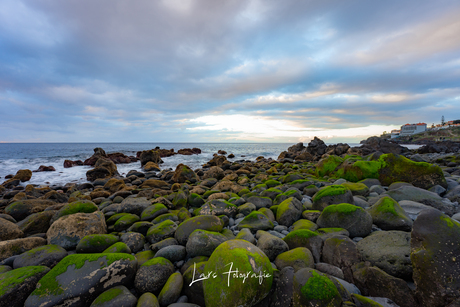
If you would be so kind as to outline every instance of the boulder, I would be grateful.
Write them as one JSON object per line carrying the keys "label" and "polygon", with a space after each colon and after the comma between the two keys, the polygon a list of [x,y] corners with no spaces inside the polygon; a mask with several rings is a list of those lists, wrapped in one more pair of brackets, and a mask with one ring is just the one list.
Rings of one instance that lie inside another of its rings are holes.
{"label": "boulder", "polygon": [[360,253],[357,248],[356,243],[346,236],[341,235],[337,235],[332,237],[325,240],[322,250],[322,259],[325,263],[336,266],[342,270],[344,279],[349,282],[353,282],[352,266],[360,262],[361,261],[361,257]]}
{"label": "boulder", "polygon": [[374,224],[380,228],[384,230],[392,230],[411,231],[412,225],[413,224],[412,220],[401,207],[396,201],[389,197],[383,197],[378,200],[374,205],[370,207],[367,211],[371,216]]}
{"label": "boulder", "polygon": [[240,230],[244,228],[246,228],[254,232],[256,232],[259,230],[270,230],[274,228],[274,225],[267,216],[262,213],[257,211],[253,211],[242,220],[238,225],[238,229]]}
{"label": "boulder", "polygon": [[300,218],[302,213],[303,207],[301,202],[297,198],[291,197],[282,202],[277,208],[276,217],[277,222],[282,225],[289,227]]}
{"label": "boulder", "polygon": [[47,232],[47,236],[48,244],[56,244],[68,250],[74,249],[82,238],[91,234],[103,234],[107,233],[107,228],[104,216],[100,211],[92,213],[78,213],[64,216],[60,218],[52,224]]}
{"label": "boulder", "polygon": [[433,305],[425,305],[422,301],[422,305],[418,305],[415,299],[413,292],[404,280],[394,277],[386,273],[382,270],[367,263],[359,263],[353,266],[353,271],[354,283],[359,289],[363,295],[374,297],[383,297],[388,298],[395,302],[398,306],[405,307],[431,306]]}
{"label": "boulder", "polygon": [[129,213],[134,214],[141,217],[142,212],[146,209],[151,206],[151,202],[144,197],[136,197],[134,198],[130,197],[125,199],[120,203],[115,203],[108,206],[102,209],[103,213],[113,212],[118,213]]}
{"label": "boulder", "polygon": [[186,181],[195,182],[199,180],[199,178],[195,172],[186,165],[182,164],[179,164],[176,168],[172,180],[177,183],[185,183]]}
{"label": "boulder", "polygon": [[68,255],[67,251],[61,247],[56,245],[45,245],[30,250],[21,254],[14,259],[13,266],[15,269],[28,266],[44,266],[52,268],[64,258]]}
{"label": "boulder", "polygon": [[340,307],[342,306],[342,299],[340,294],[333,281],[330,280],[325,274],[310,268],[305,268],[298,271],[294,274],[293,287],[293,307],[310,306],[317,306]]}
{"label": "boulder", "polygon": [[164,161],[162,161],[160,156],[159,151],[155,150],[147,150],[141,152],[139,158],[142,166],[146,165],[148,162],[152,162],[158,165],[159,164],[160,164]]}
{"label": "boulder", "polygon": [[314,268],[314,259],[312,254],[309,249],[304,247],[300,247],[282,253],[277,256],[275,260],[275,263],[278,269],[281,270],[286,267],[290,267],[294,268],[295,273],[296,272],[301,269],[309,267],[310,268]]}
{"label": "boulder", "polygon": [[321,211],[328,206],[336,204],[347,203],[352,204],[354,203],[353,196],[350,190],[345,187],[341,185],[331,185],[320,189],[312,198],[313,202],[313,210],[319,210]]}
{"label": "boulder", "polygon": [[44,210],[48,207],[55,205],[56,203],[50,200],[36,199],[29,199],[23,200],[13,202],[5,208],[5,213],[11,215],[15,220],[19,221],[24,219],[28,216],[34,213],[40,212]]}
{"label": "boulder", "polygon": [[362,208],[349,204],[330,205],[324,209],[317,221],[317,225],[322,228],[338,227],[346,229],[349,233],[351,237],[365,237],[372,231],[372,216]]}
{"label": "boulder", "polygon": [[132,307],[136,306],[137,299],[125,286],[119,285],[121,286],[116,286],[105,291],[96,298],[89,307],[108,307],[115,306]]}
{"label": "boulder", "polygon": [[[230,240],[221,244],[213,253],[205,265],[204,271],[216,273],[212,277],[203,281],[204,296],[206,306],[220,306],[224,307],[243,306],[254,306],[268,295],[272,286],[273,280],[273,269],[268,258],[259,248],[248,242],[243,240]],[[231,274],[237,271],[241,273],[236,276]],[[247,274],[247,278],[242,278],[242,274]]]}
{"label": "boulder", "polygon": [[95,166],[95,168],[88,171],[87,170],[86,176],[88,181],[92,182],[96,180],[97,179],[101,179],[110,178],[116,175],[119,175],[115,163],[110,160],[106,158],[99,158],[96,162],[94,166]]}
{"label": "boulder", "polygon": [[[32,176],[32,171],[31,171],[27,169],[22,169],[24,170],[18,170],[16,174],[14,176],[3,183],[2,182],[2,186],[9,188],[11,185],[15,185],[19,184],[19,180],[21,182],[25,182],[30,180]],[[13,183],[17,182],[17,184],[15,184]]]}
{"label": "boulder", "polygon": [[224,178],[225,176],[224,171],[218,166],[211,166],[204,174],[202,177],[203,179],[214,178],[218,180],[220,180]]}
{"label": "boulder", "polygon": [[161,290],[168,279],[174,272],[174,265],[168,260],[162,257],[156,257],[144,263],[138,270],[135,277],[134,284],[135,288],[139,293],[143,293],[150,292],[157,295]]}
{"label": "boulder", "polygon": [[50,226],[53,216],[58,212],[54,210],[46,210],[46,211],[35,213],[28,216],[21,221],[17,223],[17,226],[24,232],[24,236],[28,236],[40,233],[46,233]]}
{"label": "boulder", "polygon": [[198,229],[191,233],[186,244],[186,249],[188,257],[205,256],[210,256],[217,247],[222,243],[228,240],[225,236],[220,233]]}
{"label": "boulder", "polygon": [[167,238],[174,236],[175,232],[177,228],[177,224],[172,221],[168,219],[164,221],[149,228],[148,233],[147,231],[146,239],[152,244],[159,242]]}
{"label": "boulder", "polygon": [[0,219],[0,241],[11,240],[23,237],[24,235],[23,231],[14,223],[5,219],[1,218]]}
{"label": "boulder", "polygon": [[3,241],[0,242],[0,261],[8,258],[12,256],[18,255],[37,247],[44,245],[47,243],[46,239],[38,237],[29,237],[27,238],[18,239]]}
{"label": "boulder", "polygon": [[27,307],[40,306],[44,307],[60,305],[63,306],[88,306],[102,293],[109,288],[120,285],[129,285],[133,280],[136,273],[137,262],[134,256],[126,254],[74,254],[66,257],[62,260],[38,282],[37,287],[27,299],[23,305]]}
{"label": "boulder", "polygon": [[222,199],[218,199],[214,200],[211,200],[207,202],[200,208],[199,213],[201,215],[226,215],[229,217],[233,217],[237,214],[238,210],[238,207],[229,202]]}
{"label": "boulder", "polygon": [[92,235],[87,235],[82,238],[78,243],[76,247],[76,253],[102,253],[106,249],[114,244],[119,241],[119,237],[112,234],[90,234]]}
{"label": "boulder", "polygon": [[185,259],[187,255],[186,249],[184,246],[180,245],[171,245],[162,248],[155,253],[155,257],[162,257],[174,263]]}
{"label": "boulder", "polygon": [[35,288],[37,283],[50,269],[45,266],[29,266],[9,271],[5,273],[0,274],[0,307],[23,307],[26,299]]}
{"label": "boulder", "polygon": [[411,252],[410,257],[413,267],[413,278],[416,285],[416,296],[423,305],[436,307],[447,306],[452,302],[459,299],[460,295],[460,266],[458,263],[458,255],[460,255],[460,223],[443,214],[439,211],[434,209],[428,209],[422,211],[417,218],[414,223],[411,235]]}
{"label": "boulder", "polygon": [[274,261],[278,255],[285,252],[289,250],[288,244],[281,239],[265,231],[260,230],[255,234],[258,240],[257,245],[258,248],[265,253],[270,261]]}
{"label": "boulder", "polygon": [[174,303],[178,300],[182,291],[183,285],[183,279],[182,275],[178,272],[171,274],[162,289],[158,296],[158,300],[161,306],[169,306]]}
{"label": "boulder", "polygon": [[283,240],[285,241],[289,248],[289,249],[293,249],[299,247],[307,247],[311,251],[316,262],[320,261],[322,245],[323,245],[323,240],[318,233],[305,229],[298,229],[300,230],[293,231],[286,235]]}
{"label": "boulder", "polygon": [[357,243],[357,247],[364,261],[369,261],[374,266],[378,267],[387,273],[398,278],[409,280],[412,278],[412,264],[410,258],[410,233],[402,231],[377,231]]}
{"label": "boulder", "polygon": [[223,227],[223,222],[219,217],[210,215],[203,215],[199,216],[193,217],[181,223],[177,228],[174,235],[178,243],[185,246],[191,233],[196,230],[199,229],[216,232],[222,231]]}

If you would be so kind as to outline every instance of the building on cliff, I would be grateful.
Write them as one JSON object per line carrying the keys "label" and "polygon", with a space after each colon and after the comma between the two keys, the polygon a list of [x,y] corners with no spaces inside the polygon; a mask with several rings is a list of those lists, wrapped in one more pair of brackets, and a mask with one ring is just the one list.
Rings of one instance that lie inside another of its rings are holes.
{"label": "building on cliff", "polygon": [[399,135],[402,136],[407,136],[416,134],[427,131],[427,127],[426,123],[418,123],[416,124],[406,124],[402,126],[401,127],[401,131]]}

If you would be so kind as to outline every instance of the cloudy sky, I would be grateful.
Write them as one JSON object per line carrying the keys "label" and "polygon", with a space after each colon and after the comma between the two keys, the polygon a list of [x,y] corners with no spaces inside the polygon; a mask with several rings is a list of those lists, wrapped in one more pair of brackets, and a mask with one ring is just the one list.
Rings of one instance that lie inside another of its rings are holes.
{"label": "cloudy sky", "polygon": [[351,1],[189,0],[98,0],[1,0],[0,8],[0,142],[298,142],[318,136],[330,142],[352,142],[396,128],[402,124],[418,122],[439,123],[443,114],[447,120],[460,118],[460,1],[405,1]]}

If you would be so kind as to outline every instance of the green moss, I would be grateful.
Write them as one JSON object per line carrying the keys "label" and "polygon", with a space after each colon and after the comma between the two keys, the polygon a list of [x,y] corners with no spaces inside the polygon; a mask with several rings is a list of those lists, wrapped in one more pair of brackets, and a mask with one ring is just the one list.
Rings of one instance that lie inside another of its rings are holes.
{"label": "green moss", "polygon": [[115,224],[117,220],[126,215],[128,215],[128,213],[119,213],[115,214],[110,217],[106,220],[106,224],[109,225],[107,226]]}
{"label": "green moss", "polygon": [[23,283],[26,279],[38,274],[49,269],[45,266],[27,266],[21,268],[15,269],[7,272],[0,275],[0,297],[1,297],[14,288],[19,284]]}
{"label": "green moss", "polygon": [[302,286],[301,291],[304,297],[308,300],[318,300],[326,302],[331,300],[340,295],[338,291],[333,282],[326,277],[314,271],[311,271],[312,276],[308,279],[304,286]]}
{"label": "green moss", "polygon": [[399,215],[395,209],[395,201],[389,197],[383,197],[375,207],[376,211],[382,213],[390,213],[396,216]]}
{"label": "green moss", "polygon": [[302,238],[307,239],[316,236],[318,236],[318,233],[315,232],[307,229],[300,229],[298,230],[292,231],[287,235],[286,235],[285,239],[296,238]]}
{"label": "green moss", "polygon": [[316,169],[316,173],[319,177],[323,177],[330,174],[334,172],[337,167],[342,164],[344,160],[338,156],[332,155],[326,158],[321,160],[318,164]]}
{"label": "green moss", "polygon": [[52,296],[61,294],[64,292],[63,285],[59,284],[56,277],[66,272],[69,266],[73,265],[75,269],[80,269],[87,263],[96,261],[100,261],[101,265],[101,268],[107,267],[116,261],[123,260],[129,260],[133,261],[135,260],[134,256],[127,254],[73,254],[75,255],[70,255],[61,260],[58,264],[39,281],[36,288],[31,295],[35,295],[40,297],[53,295]]}
{"label": "green moss", "polygon": [[81,200],[83,201],[77,201],[70,203],[62,208],[59,212],[59,217],[77,213],[90,213],[94,212],[98,210],[98,208],[93,202],[89,201]]}
{"label": "green moss", "polygon": [[144,263],[142,266],[163,265],[169,265],[173,266],[171,262],[167,259],[163,257],[156,257],[154,258],[153,258]]}
{"label": "green moss", "polygon": [[440,219],[450,228],[454,228],[452,227],[457,226],[459,229],[460,227],[460,223],[455,220],[450,218],[446,216],[440,216]]}
{"label": "green moss", "polygon": [[343,204],[334,205],[330,205],[325,208],[322,213],[322,214],[326,215],[329,214],[338,213],[343,215],[347,215],[353,213],[357,210],[361,209],[362,210],[360,207],[345,203],[341,203]]}
{"label": "green moss", "polygon": [[352,294],[352,298],[353,297],[359,301],[361,303],[367,304],[365,305],[368,307],[382,307],[384,306],[368,298],[361,295],[356,294]]}
{"label": "green moss", "polygon": [[218,190],[209,190],[207,191],[203,194],[203,198],[207,198],[211,195],[216,193],[220,193],[220,191]]}
{"label": "green moss", "polygon": [[105,303],[122,294],[123,294],[123,290],[118,287],[114,287],[106,291],[101,294],[95,299],[91,305],[94,306],[101,305]]}
{"label": "green moss", "polygon": [[323,197],[328,196],[332,196],[345,194],[348,190],[347,188],[341,185],[330,185],[332,186],[327,186],[323,188],[320,189],[313,197],[313,201],[317,201]]}
{"label": "green moss", "polygon": [[264,182],[267,187],[271,188],[281,185],[281,183],[279,181],[271,179],[268,180]]}
{"label": "green moss", "polygon": [[368,188],[365,184],[361,183],[357,183],[348,182],[341,184],[350,190],[350,191],[354,192],[359,191],[368,190]]}
{"label": "green moss", "polygon": [[346,232],[346,229],[342,228],[335,228],[331,227],[333,228],[320,228],[315,231],[321,234],[325,234],[329,233],[340,232],[345,230]]}

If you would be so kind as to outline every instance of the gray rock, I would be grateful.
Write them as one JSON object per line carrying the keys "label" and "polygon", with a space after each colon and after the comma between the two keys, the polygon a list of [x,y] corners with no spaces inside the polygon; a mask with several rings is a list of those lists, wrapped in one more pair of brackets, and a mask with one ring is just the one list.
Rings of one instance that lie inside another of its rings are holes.
{"label": "gray rock", "polygon": [[157,293],[161,290],[168,279],[170,275],[174,273],[174,265],[168,260],[164,258],[160,257],[156,257],[144,263],[138,270],[135,277],[134,283],[135,289],[141,293],[149,292],[153,293]]}
{"label": "gray rock", "polygon": [[270,307],[281,307],[290,306],[293,298],[293,287],[294,269],[291,267],[285,267],[280,271],[280,275],[276,284],[273,295],[274,296],[273,301]]}
{"label": "gray rock", "polygon": [[236,236],[236,240],[237,239],[245,240],[253,244],[256,244],[256,241],[254,236],[250,230],[246,228],[242,228]]}
{"label": "gray rock", "polygon": [[183,286],[183,279],[182,275],[178,272],[171,274],[166,283],[160,293],[158,297],[158,300],[160,304],[160,306],[168,306],[173,303],[174,303],[179,299]]}
{"label": "gray rock", "polygon": [[172,245],[164,247],[163,248],[156,252],[154,257],[162,257],[172,262],[172,263],[185,259],[187,253],[185,247],[181,245]]}
{"label": "gray rock", "polygon": [[399,204],[404,210],[409,217],[413,220],[415,220],[421,211],[425,209],[431,209],[432,207],[423,204],[418,202],[407,200],[402,200],[398,202]]}
{"label": "gray rock", "polygon": [[369,203],[365,200],[360,197],[356,196],[353,196],[354,201],[354,205],[362,208],[365,209],[370,207]]}
{"label": "gray rock", "polygon": [[346,236],[342,236],[338,235],[330,238],[324,241],[322,252],[322,259],[324,262],[337,267],[341,269],[343,273],[343,278],[348,281],[353,282],[352,274],[353,275],[351,268],[354,264],[361,262],[361,256],[358,250],[356,243]]}
{"label": "gray rock", "polygon": [[96,298],[90,306],[91,307],[108,307],[115,306],[132,307],[136,306],[137,302],[137,298],[124,286],[117,286],[112,288],[105,291]]}
{"label": "gray rock", "polygon": [[[23,253],[37,247],[45,245],[47,243],[46,239],[37,237],[30,237],[26,238],[23,238],[11,240],[3,241],[0,242],[0,262],[6,259]],[[7,264],[6,262],[2,264]]]}
{"label": "gray rock", "polygon": [[142,250],[146,241],[145,242],[145,238],[142,234],[135,232],[129,232],[124,234],[120,237],[120,241],[126,244],[133,253],[136,253]]}
{"label": "gray rock", "polygon": [[0,219],[0,241],[11,240],[23,237],[25,235],[24,234],[16,224],[8,220],[1,218]]}
{"label": "gray rock", "polygon": [[334,265],[327,263],[321,262],[315,264],[315,269],[319,271],[327,274],[337,278],[344,279],[344,274],[342,270],[338,267]]}
{"label": "gray rock", "polygon": [[370,187],[369,190],[370,193],[374,192],[380,195],[381,194],[387,191],[381,186],[379,185],[374,185]]}
{"label": "gray rock", "polygon": [[410,233],[399,231],[377,231],[357,243],[357,247],[364,261],[368,261],[373,265],[378,267],[387,273],[395,277],[405,279],[410,279],[412,276],[412,265],[410,257]]}
{"label": "gray rock", "polygon": [[38,247],[26,252],[19,255],[14,259],[13,267],[16,269],[17,268],[28,266],[44,266],[52,268],[64,258],[68,255],[67,251],[63,248],[59,246],[55,245],[43,245],[45,246]]}
{"label": "gray rock", "polygon": [[277,222],[281,225],[290,226],[301,217],[303,209],[302,203],[298,199],[291,197],[282,202],[279,206],[277,210],[276,218]]}
{"label": "gray rock", "polygon": [[265,253],[271,262],[275,260],[278,255],[289,250],[289,246],[282,239],[271,234],[267,232],[259,230],[256,234],[256,238],[258,239],[257,246],[259,248]]}
{"label": "gray rock", "polygon": [[189,257],[202,256],[211,256],[212,252],[222,243],[229,239],[220,233],[202,230],[195,230],[190,236],[187,242],[186,246],[186,250]]}
{"label": "gray rock", "polygon": [[121,212],[134,214],[138,216],[141,216],[142,212],[151,205],[151,202],[144,197],[135,198],[129,197],[130,198],[126,198],[120,203],[110,205],[101,210],[104,213],[110,212],[123,213]]}
{"label": "gray rock", "polygon": [[317,225],[321,228],[343,228],[347,230],[351,237],[361,236],[364,237],[370,233],[372,228],[372,218],[370,214],[363,209],[363,208],[348,204],[341,204],[337,205],[331,205],[324,209],[317,221]]}

